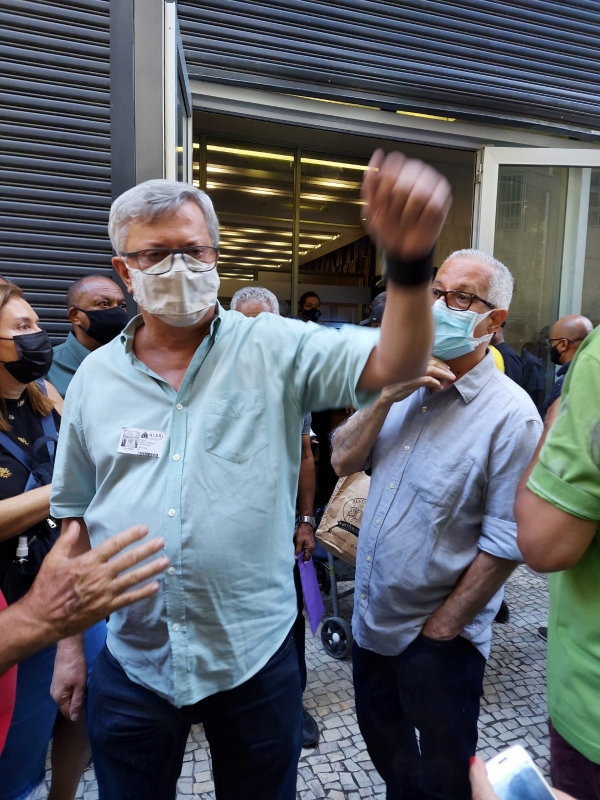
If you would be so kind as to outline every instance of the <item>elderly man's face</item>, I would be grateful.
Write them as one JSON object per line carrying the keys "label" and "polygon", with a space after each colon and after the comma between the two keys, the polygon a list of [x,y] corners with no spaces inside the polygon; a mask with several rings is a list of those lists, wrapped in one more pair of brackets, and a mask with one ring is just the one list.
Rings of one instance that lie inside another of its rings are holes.
{"label": "elderly man's face", "polygon": [[[462,257],[456,257],[447,262],[440,268],[432,285],[443,290],[458,290],[473,294],[484,300],[488,300],[489,284],[491,272],[488,266],[474,258]],[[498,330],[507,315],[507,310],[498,309],[493,311],[477,325],[473,332],[474,337],[479,337]],[[490,308],[478,299],[474,299],[469,310],[480,314],[489,312]]]}
{"label": "elderly man's face", "polygon": [[268,304],[264,302],[249,301],[245,302],[237,303],[236,310],[239,312],[248,317],[256,317],[262,313],[274,313]]}
{"label": "elderly man's face", "polygon": [[[207,246],[211,248],[212,244],[203,213],[196,203],[190,201],[185,203],[173,213],[162,216],[153,222],[139,220],[133,221],[129,227],[123,252],[131,252],[153,248],[171,248],[176,249],[194,245]],[[121,257],[117,256],[113,258],[113,264],[123,280],[129,292],[132,292],[130,277],[124,261]],[[132,259],[128,265],[134,269],[136,265]]]}

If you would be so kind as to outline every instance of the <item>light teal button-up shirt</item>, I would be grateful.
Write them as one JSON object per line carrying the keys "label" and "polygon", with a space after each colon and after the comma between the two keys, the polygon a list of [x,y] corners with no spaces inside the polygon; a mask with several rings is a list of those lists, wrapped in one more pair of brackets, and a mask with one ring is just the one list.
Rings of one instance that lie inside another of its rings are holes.
{"label": "light teal button-up shirt", "polygon": [[[355,388],[378,335],[376,331],[352,326],[338,331],[265,313],[253,318],[222,309],[193,358],[178,392],[133,355],[134,332],[144,322],[140,316],[132,320],[119,337],[87,357],[72,381],[66,398],[52,488],[51,509],[56,518],[85,517],[93,547],[132,524],[147,524],[151,535],[164,535],[170,567],[161,577],[158,595],[111,614],[107,644],[131,680],[146,687],[180,707],[241,684],[258,672],[282,644],[297,614],[293,574],[293,533],[303,416],[310,410],[363,405],[367,397],[357,397]],[[165,446],[159,458],[117,453],[124,427],[165,433]]]}

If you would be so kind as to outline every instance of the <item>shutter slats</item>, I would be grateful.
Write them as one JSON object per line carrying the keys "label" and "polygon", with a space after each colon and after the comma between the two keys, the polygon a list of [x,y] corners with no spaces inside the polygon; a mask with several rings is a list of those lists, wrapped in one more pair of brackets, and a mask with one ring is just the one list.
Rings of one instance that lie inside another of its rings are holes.
{"label": "shutter slats", "polygon": [[67,0],[63,2],[37,2],[33,0],[5,0],[0,18],[3,34],[0,50],[0,182],[3,188],[0,203],[0,273],[20,285],[55,343],[64,339],[70,329],[66,306],[66,291],[73,281],[88,274],[112,276],[111,249],[106,228],[111,199],[110,149],[109,20],[109,0]]}
{"label": "shutter slats", "polygon": [[595,0],[556,2],[541,0],[452,0],[401,0],[397,2],[369,2],[362,0],[323,3],[294,0],[255,3],[250,0],[178,0],[178,13],[190,76],[268,90],[367,104],[390,110],[413,110],[491,120],[558,127],[568,130],[600,129],[600,16]]}

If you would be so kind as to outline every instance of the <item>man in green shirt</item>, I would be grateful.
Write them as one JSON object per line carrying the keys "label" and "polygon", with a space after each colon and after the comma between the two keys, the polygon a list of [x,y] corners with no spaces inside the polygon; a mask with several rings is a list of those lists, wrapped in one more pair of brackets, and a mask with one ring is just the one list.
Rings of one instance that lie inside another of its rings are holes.
{"label": "man in green shirt", "polygon": [[54,347],[53,362],[48,378],[63,398],[75,373],[85,358],[92,352],[113,339],[119,334],[128,322],[125,299],[122,291],[116,282],[105,276],[90,275],[79,279],[69,287],[67,294],[68,315],[73,327],[65,342]]}
{"label": "man in green shirt", "polygon": [[518,490],[515,514],[518,525],[518,544],[528,564],[537,571],[555,573],[549,577],[550,611],[548,630],[548,696],[551,744],[551,768],[554,785],[582,800],[596,800],[600,795],[600,541],[597,531],[600,518],[600,349],[600,329],[596,329],[582,344],[565,381],[561,399],[548,409],[544,435]]}

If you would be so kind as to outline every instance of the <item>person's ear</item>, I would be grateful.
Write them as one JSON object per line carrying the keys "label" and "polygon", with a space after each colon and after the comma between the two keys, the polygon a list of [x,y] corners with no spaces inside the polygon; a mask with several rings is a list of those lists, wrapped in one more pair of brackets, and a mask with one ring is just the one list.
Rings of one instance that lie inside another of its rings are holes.
{"label": "person's ear", "polygon": [[84,328],[83,327],[84,324],[88,324],[88,321],[83,319],[83,313],[78,309],[71,307],[68,311],[68,316],[71,323],[76,326]]}
{"label": "person's ear", "polygon": [[564,338],[561,338],[557,344],[557,348],[558,350],[561,355],[566,351],[569,349],[570,344],[568,340]]}
{"label": "person's ear", "polygon": [[503,323],[507,317],[507,309],[495,309],[489,316],[486,321],[488,325],[487,333],[494,333],[500,329]]}
{"label": "person's ear", "polygon": [[113,266],[121,278],[123,282],[127,289],[128,293],[132,294],[133,292],[131,280],[128,269],[124,260],[119,256],[114,256],[112,259]]}

